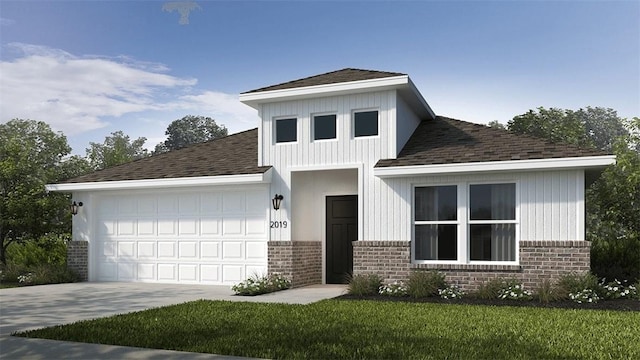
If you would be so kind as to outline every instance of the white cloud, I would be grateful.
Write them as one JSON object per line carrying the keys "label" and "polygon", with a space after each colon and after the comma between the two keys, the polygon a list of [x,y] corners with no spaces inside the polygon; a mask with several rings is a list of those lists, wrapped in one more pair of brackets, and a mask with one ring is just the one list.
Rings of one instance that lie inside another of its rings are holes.
{"label": "white cloud", "polygon": [[27,44],[10,43],[10,50],[19,51],[19,56],[11,60],[1,60],[0,65],[0,97],[3,103],[0,112],[0,122],[5,122],[13,118],[27,118],[45,121],[55,129],[71,136],[107,126],[109,121],[132,117],[136,114],[167,112],[212,116],[232,132],[256,126],[258,117],[254,110],[240,103],[237,96],[213,91],[194,92],[192,88],[198,81],[168,75],[169,68],[162,64],[137,61],[129,57],[77,56],[59,49]]}
{"label": "white cloud", "polygon": [[15,20],[10,19],[6,18],[1,18],[0,16],[0,26],[10,26],[15,24]]}

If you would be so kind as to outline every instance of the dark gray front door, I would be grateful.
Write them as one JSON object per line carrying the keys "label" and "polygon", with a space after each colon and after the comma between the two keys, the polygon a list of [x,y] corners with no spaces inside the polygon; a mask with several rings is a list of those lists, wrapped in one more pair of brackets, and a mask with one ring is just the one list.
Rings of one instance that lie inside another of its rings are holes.
{"label": "dark gray front door", "polygon": [[357,195],[350,195],[346,196],[326,196],[326,283],[331,284],[337,284],[346,283],[353,270],[353,254],[352,241],[356,241],[358,237],[357,230],[358,221],[357,216],[358,212],[357,199]]}

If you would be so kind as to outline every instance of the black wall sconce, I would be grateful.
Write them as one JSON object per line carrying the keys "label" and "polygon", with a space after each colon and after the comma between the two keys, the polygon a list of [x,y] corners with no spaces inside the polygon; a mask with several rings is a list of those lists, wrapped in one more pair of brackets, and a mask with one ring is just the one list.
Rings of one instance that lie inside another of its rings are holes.
{"label": "black wall sconce", "polygon": [[76,203],[74,200],[73,202],[70,206],[70,210],[72,215],[77,215],[79,208],[83,206],[83,202]]}
{"label": "black wall sconce", "polygon": [[283,195],[276,194],[272,200],[273,209],[277,211],[278,210],[279,210],[281,203],[283,199]]}

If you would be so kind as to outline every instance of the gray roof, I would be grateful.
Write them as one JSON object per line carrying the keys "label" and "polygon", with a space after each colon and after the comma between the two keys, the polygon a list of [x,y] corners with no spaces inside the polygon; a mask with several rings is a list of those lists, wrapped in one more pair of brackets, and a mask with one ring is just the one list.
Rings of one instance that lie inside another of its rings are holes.
{"label": "gray roof", "polygon": [[203,143],[197,144],[181,149],[141,159],[128,163],[108,168],[67,180],[61,183],[74,183],[112,181],[154,179],[230,175],[257,174],[266,172],[271,166],[258,166],[258,147],[257,128]]}
{"label": "gray roof", "polygon": [[261,88],[245,92],[244,94],[267,91],[289,89],[303,87],[331,84],[374,79],[389,77],[402,76],[407,75],[402,73],[388,72],[368,70],[349,68],[335,71],[313,76]]}
{"label": "gray roof", "polygon": [[432,120],[425,120],[421,122],[396,159],[390,159],[380,160],[375,167],[407,166],[483,162],[533,159],[544,159],[610,155],[598,150],[558,143],[554,143],[535,137],[514,134],[502,129],[493,128],[482,125],[439,116]]}

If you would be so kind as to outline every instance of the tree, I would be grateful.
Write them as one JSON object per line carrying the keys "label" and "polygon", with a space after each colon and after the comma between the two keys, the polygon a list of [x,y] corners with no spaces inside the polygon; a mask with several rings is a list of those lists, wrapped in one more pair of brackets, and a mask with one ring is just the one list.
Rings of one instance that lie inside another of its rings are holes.
{"label": "tree", "polygon": [[62,194],[46,192],[44,185],[62,180],[70,174],[71,170],[61,171],[65,156],[71,151],[64,134],[53,132],[47,123],[32,120],[14,119],[5,124],[0,125],[0,262],[6,266],[6,250],[12,243],[26,241],[54,231],[60,233],[70,230],[70,215],[66,210],[68,206],[68,198]]}
{"label": "tree", "polygon": [[157,145],[155,149],[154,153],[161,153],[186,147],[186,146],[211,140],[227,136],[228,132],[224,125],[218,125],[215,120],[209,117],[188,115],[180,119],[174,120],[167,128],[165,135],[169,136],[164,142]]}
{"label": "tree", "polygon": [[505,130],[506,130],[506,128],[503,124],[496,120],[495,120],[488,122],[487,126],[494,128]]}
{"label": "tree", "polygon": [[588,213],[589,229],[586,238],[592,242],[592,269],[600,276],[610,278],[624,278],[632,281],[640,279],[640,152],[638,148],[640,141],[640,117],[627,122],[628,134],[614,142],[613,148],[616,155],[616,164],[607,168],[600,177],[587,192],[587,201],[591,203],[593,209]]}
{"label": "tree", "polygon": [[520,134],[526,134],[546,139],[555,142],[562,142],[576,145],[596,148],[605,151],[612,151],[613,144],[617,138],[628,134],[622,118],[618,117],[617,112],[613,109],[597,107],[589,107],[576,111],[554,108],[546,109],[540,106],[537,111],[531,110],[525,114],[519,115],[515,117],[507,123],[507,129],[512,132]]}
{"label": "tree", "polygon": [[92,168],[98,170],[113,166],[118,165],[149,156],[148,151],[144,148],[144,144],[147,138],[141,137],[133,141],[131,141],[129,136],[120,131],[116,131],[107,136],[102,144],[98,143],[90,142],[90,148],[86,148],[86,154]]}

